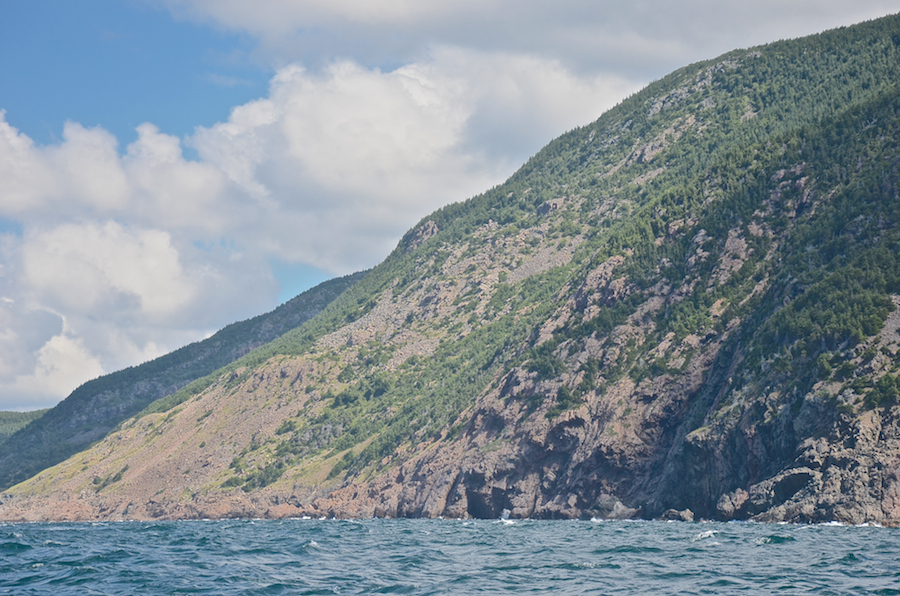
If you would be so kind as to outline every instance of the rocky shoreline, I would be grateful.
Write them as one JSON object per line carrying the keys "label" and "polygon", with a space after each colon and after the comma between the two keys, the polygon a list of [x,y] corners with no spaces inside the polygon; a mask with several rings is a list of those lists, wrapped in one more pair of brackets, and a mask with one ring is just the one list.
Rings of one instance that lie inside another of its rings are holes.
{"label": "rocky shoreline", "polygon": [[[632,499],[630,507],[613,494],[601,493],[586,502],[584,491],[577,493],[560,486],[548,492],[546,480],[554,476],[551,468],[523,470],[514,454],[506,449],[486,453],[479,449],[437,449],[427,457],[419,456],[366,483],[351,483],[332,489],[297,487],[293,490],[265,489],[250,494],[239,490],[219,490],[181,500],[144,498],[129,494],[127,485],[119,489],[126,494],[100,494],[89,491],[48,496],[0,494],[0,520],[7,522],[68,521],[169,520],[245,518],[275,519],[299,517],[330,518],[481,518],[584,519],[741,520],[761,522],[872,524],[900,527],[900,424],[895,413],[873,411],[851,421],[844,420],[836,436],[805,440],[793,465],[764,481],[719,495],[713,515],[696,515],[692,508],[656,510],[650,499]],[[478,445],[480,428],[471,431],[468,446]],[[535,474],[542,472],[544,483]]]}

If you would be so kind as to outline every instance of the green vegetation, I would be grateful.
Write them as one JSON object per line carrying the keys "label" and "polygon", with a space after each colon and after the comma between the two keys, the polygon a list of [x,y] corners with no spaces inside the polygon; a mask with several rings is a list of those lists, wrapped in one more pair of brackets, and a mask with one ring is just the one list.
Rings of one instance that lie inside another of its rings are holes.
{"label": "green vegetation", "polygon": [[4,441],[9,437],[46,413],[48,409],[37,410],[25,412],[18,412],[4,411],[0,412],[0,442]]}
{"label": "green vegetation", "polygon": [[93,477],[93,483],[96,492],[99,492],[110,485],[120,481],[123,477],[129,466],[126,465],[114,474],[111,474],[103,478],[97,477]]}
{"label": "green vegetation", "polygon": [[[702,372],[705,386],[686,407],[685,427],[699,428],[717,415],[750,416],[754,425],[797,414],[816,384],[832,410],[891,407],[900,393],[893,353],[879,352],[878,335],[900,292],[900,86],[900,15],[853,27],[729,54],[681,69],[632,96],[594,122],[553,140],[505,183],[467,201],[446,206],[419,222],[387,259],[309,319],[247,354],[216,360],[217,370],[192,366],[170,379],[163,399],[142,404],[143,414],[177,413],[176,406],[207,390],[237,391],[265,365],[299,356],[323,364],[318,380],[303,380],[309,401],[296,417],[281,421],[273,435],[256,439],[233,461],[224,485],[250,491],[272,484],[313,457],[336,463],[327,474],[335,482],[358,473],[375,473],[438,441],[462,438],[480,399],[489,394],[528,417],[537,411],[552,423],[568,410],[605,402],[613,386],[652,405],[661,388]],[[610,405],[615,416],[628,417],[637,409],[626,403]],[[714,363],[697,357],[715,343]]]}
{"label": "green vegetation", "polygon": [[93,442],[102,438],[124,420],[136,414],[153,402],[186,386],[188,392],[196,393],[208,381],[192,382],[207,375],[308,320],[364,275],[360,273],[326,282],[300,295],[271,312],[226,327],[208,339],[187,346],[149,362],[104,376],[82,385],[63,401],[30,424],[12,430],[15,434],[0,446],[0,490],[13,485],[89,446]]}
{"label": "green vegetation", "polygon": [[[792,396],[847,367],[835,357],[876,334],[893,308],[892,294],[900,293],[900,205],[896,142],[900,120],[900,17],[891,17],[852,28],[730,53],[718,59],[685,67],[629,98],[595,122],[552,141],[502,185],[469,200],[439,209],[410,232],[391,256],[314,320],[229,368],[251,370],[275,354],[300,355],[320,337],[368,314],[389,288],[396,301],[424,295],[452,279],[464,287],[469,279],[495,269],[497,282],[456,295],[450,313],[434,323],[411,311],[404,327],[446,337],[433,355],[393,371],[384,370],[385,358],[367,358],[367,365],[349,365],[336,380],[343,385],[314,417],[287,422],[272,440],[273,464],[242,476],[247,484],[261,475],[268,481],[313,453],[337,454],[367,441],[368,445],[341,458],[331,477],[392,461],[398,447],[461,433],[460,415],[513,368],[522,367],[536,387],[527,402],[553,419],[627,375],[636,383],[683,373],[694,351],[682,342],[722,334],[731,323],[740,325],[722,354],[746,359],[730,391],[751,386]],[[539,343],[535,331],[586,283],[590,274],[614,256],[623,259],[614,276],[625,281],[618,292],[586,287],[567,321]],[[548,247],[576,247],[571,259],[512,283],[510,272]],[[519,247],[485,253],[489,261],[465,265],[456,279],[448,271],[458,260],[475,256],[487,225],[497,225],[492,237]],[[867,408],[891,403],[897,391],[888,378],[865,387]],[[605,362],[580,357],[589,338],[611,353]],[[680,353],[649,354],[667,337]],[[618,341],[617,330],[640,324],[642,332]],[[419,231],[428,225],[437,233],[422,243]],[[578,384],[565,380],[582,372]]]}

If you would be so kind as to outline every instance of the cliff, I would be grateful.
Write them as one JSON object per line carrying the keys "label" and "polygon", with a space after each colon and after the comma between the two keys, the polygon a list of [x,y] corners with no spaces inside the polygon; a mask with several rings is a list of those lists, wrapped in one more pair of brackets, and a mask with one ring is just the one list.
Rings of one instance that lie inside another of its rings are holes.
{"label": "cliff", "polygon": [[900,16],[816,35],[739,51],[681,69],[632,96],[595,122],[555,139],[502,186],[432,214],[410,231],[386,260],[305,324],[218,371],[202,385],[159,402],[90,448],[3,493],[1,519],[131,519],[302,515],[496,517],[655,517],[900,523],[898,372],[900,368],[900,152]]}

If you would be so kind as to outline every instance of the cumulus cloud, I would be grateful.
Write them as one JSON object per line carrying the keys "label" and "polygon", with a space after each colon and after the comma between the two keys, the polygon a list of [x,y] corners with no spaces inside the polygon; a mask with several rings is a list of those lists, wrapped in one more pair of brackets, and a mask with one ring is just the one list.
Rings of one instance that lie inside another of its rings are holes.
{"label": "cumulus cloud", "polygon": [[0,253],[3,274],[0,285],[0,408],[52,405],[78,385],[101,374],[145,361],[199,338],[226,323],[267,309],[276,286],[263,262],[235,264],[232,251],[198,249],[190,245],[179,250],[169,231],[133,228],[111,221],[57,225],[40,231],[27,229],[21,237],[6,235]]}
{"label": "cumulus cloud", "polygon": [[2,195],[0,195],[0,207],[3,215],[12,216],[42,206],[45,199],[55,191],[54,176],[49,162],[40,158],[39,152],[32,140],[8,124],[5,119],[6,111],[0,109],[0,179],[2,186]]}
{"label": "cumulus cloud", "polygon": [[281,259],[306,263],[339,274],[370,266],[390,250],[405,230],[427,213],[451,201],[464,199],[501,181],[548,140],[567,129],[591,121],[638,84],[615,77],[578,78],[556,61],[498,53],[488,54],[452,48],[435,48],[428,59],[385,72],[343,59],[316,73],[296,64],[281,69],[272,80],[269,96],[234,109],[228,121],[206,128],[199,128],[190,141],[204,164],[215,165],[258,204],[253,225],[265,226],[267,249]]}
{"label": "cumulus cloud", "polygon": [[222,238],[240,217],[240,193],[232,188],[225,173],[215,166],[184,160],[179,139],[165,135],[149,124],[139,127],[139,138],[120,156],[115,138],[102,129],[66,123],[61,143],[40,147],[8,124],[0,112],[0,219],[16,222],[0,238],[0,408],[22,408],[52,405],[81,383],[103,373],[136,364],[193,341],[227,323],[271,308],[277,287],[262,254],[252,255]]}
{"label": "cumulus cloud", "polygon": [[[137,127],[138,139],[123,148],[108,131],[68,122],[58,143],[42,147],[9,124],[0,109],[0,409],[51,406],[84,380],[161,355],[232,322],[273,308],[279,290],[270,263],[310,266],[337,275],[376,265],[410,226],[435,208],[473,195],[501,182],[547,142],[564,131],[588,123],[645,82],[685,63],[734,48],[803,34],[888,13],[896,8],[886,0],[727,3],[693,0],[679,3],[624,0],[574,0],[562,4],[492,0],[428,3],[405,0],[258,0],[148,0],[168,8],[175,15],[247,34],[260,41],[254,58],[277,68],[266,96],[234,108],[228,119],[180,140],[148,122]],[[197,159],[185,158],[185,146],[196,152]]]}
{"label": "cumulus cloud", "polygon": [[[99,128],[87,129],[77,123],[68,122],[64,125],[62,145],[46,149],[44,158],[58,178],[59,185],[53,194],[57,198],[100,213],[124,207],[129,194],[129,183],[118,159],[117,140],[109,133]],[[58,202],[54,208],[58,209],[63,206]]]}
{"label": "cumulus cloud", "polygon": [[52,337],[37,351],[35,367],[29,374],[16,376],[13,383],[4,389],[14,395],[13,400],[7,399],[7,407],[19,407],[23,404],[42,403],[47,395],[55,395],[66,394],[74,387],[89,379],[97,377],[104,372],[101,363],[85,346],[81,339],[65,334],[60,334]]}
{"label": "cumulus cloud", "polygon": [[52,405],[82,383],[101,374],[143,362],[198,339],[229,322],[268,310],[277,287],[263,260],[244,260],[228,247],[176,247],[175,239],[166,231],[129,228],[114,221],[59,225],[39,232],[26,231],[20,238],[5,237],[0,255],[3,271],[0,289],[0,408],[20,408]]}
{"label": "cumulus cloud", "polygon": [[263,60],[327,60],[332,56],[359,56],[373,64],[416,61],[424,48],[442,44],[486,52],[502,51],[558,59],[579,72],[637,76],[643,80],[658,77],[687,62],[711,57],[738,46],[754,45],[788,37],[796,37],[898,11],[895,0],[797,0],[787,3],[777,0],[731,3],[714,0],[685,0],[680,3],[660,0],[570,0],[560,3],[532,1],[493,0],[421,3],[410,0],[259,0],[251,5],[237,0],[158,0],[177,16],[248,33],[261,41],[259,51]]}
{"label": "cumulus cloud", "polygon": [[133,188],[133,193],[127,210],[130,217],[135,217],[149,225],[169,229],[190,230],[205,236],[214,236],[223,232],[233,225],[232,218],[237,215],[228,211],[239,207],[241,198],[230,193],[227,174],[213,165],[185,160],[180,139],[161,133],[155,125],[144,123],[137,127],[138,139],[128,147],[121,164]]}
{"label": "cumulus cloud", "polygon": [[[115,138],[104,130],[67,122],[61,143],[40,147],[0,118],[0,216],[18,222],[23,232],[6,234],[0,249],[6,319],[42,321],[26,341],[23,326],[12,326],[0,339],[5,365],[0,368],[0,393],[56,401],[59,388],[159,355],[237,319],[251,316],[272,307],[278,290],[268,263],[302,263],[337,275],[372,266],[388,254],[402,234],[422,216],[449,202],[464,199],[501,181],[553,136],[596,117],[637,84],[617,77],[578,77],[554,60],[498,52],[487,53],[438,46],[424,59],[388,71],[343,59],[315,71],[293,63],[275,74],[266,97],[235,107],[227,121],[197,131],[183,142],[148,123],[137,126],[138,138],[120,152]],[[184,157],[184,143],[196,150],[199,160]]]}
{"label": "cumulus cloud", "polygon": [[185,274],[168,233],[160,230],[129,230],[110,220],[102,226],[95,223],[62,225],[46,232],[27,235],[22,248],[23,282],[40,298],[42,303],[59,312],[87,315],[97,312],[109,312],[115,316],[131,312],[153,323],[160,323],[192,301],[194,292],[193,283]]}

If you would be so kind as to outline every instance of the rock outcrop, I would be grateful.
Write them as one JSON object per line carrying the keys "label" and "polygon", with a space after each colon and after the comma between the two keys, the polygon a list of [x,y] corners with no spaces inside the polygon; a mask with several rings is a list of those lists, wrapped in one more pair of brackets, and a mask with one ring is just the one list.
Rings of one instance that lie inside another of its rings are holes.
{"label": "rock outcrop", "polygon": [[0,495],[0,520],[317,516],[366,517],[656,518],[900,524],[900,192],[900,91],[900,15],[855,27],[739,52],[681,69],[630,98],[594,123],[557,138],[502,186],[431,214],[412,230],[389,257],[309,322],[217,371],[201,385],[156,404],[89,448]]}

